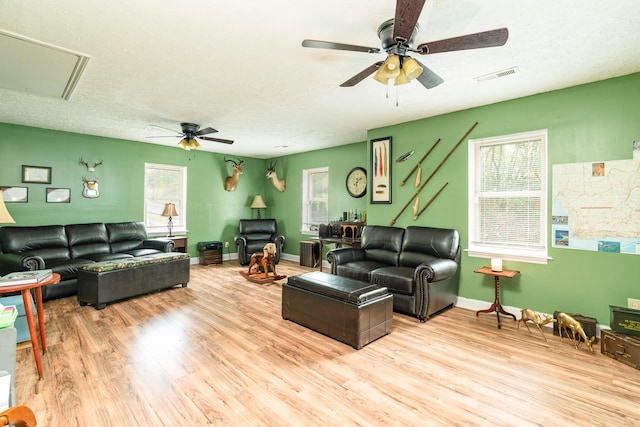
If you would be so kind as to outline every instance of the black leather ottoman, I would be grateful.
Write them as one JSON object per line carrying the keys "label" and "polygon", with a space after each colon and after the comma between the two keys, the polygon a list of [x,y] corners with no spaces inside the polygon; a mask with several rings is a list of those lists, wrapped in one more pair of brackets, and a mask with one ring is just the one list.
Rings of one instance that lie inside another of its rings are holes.
{"label": "black leather ottoman", "polygon": [[358,349],[391,332],[393,311],[393,296],[386,288],[347,278],[321,272],[313,272],[289,277],[287,283],[282,285],[282,317],[321,333]]}

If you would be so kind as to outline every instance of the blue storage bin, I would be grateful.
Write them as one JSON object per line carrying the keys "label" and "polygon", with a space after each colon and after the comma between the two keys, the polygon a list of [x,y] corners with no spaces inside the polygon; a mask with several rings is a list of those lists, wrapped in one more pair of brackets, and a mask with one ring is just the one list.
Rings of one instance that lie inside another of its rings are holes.
{"label": "blue storage bin", "polygon": [[[14,326],[17,331],[17,343],[28,341],[30,341],[30,334],[26,318],[26,312],[24,306],[22,295],[14,295],[16,296],[0,297],[0,303],[5,306],[15,305],[17,309],[18,313]],[[37,318],[36,313],[36,306],[31,294],[29,294],[32,300],[32,304],[34,316],[34,321]]]}

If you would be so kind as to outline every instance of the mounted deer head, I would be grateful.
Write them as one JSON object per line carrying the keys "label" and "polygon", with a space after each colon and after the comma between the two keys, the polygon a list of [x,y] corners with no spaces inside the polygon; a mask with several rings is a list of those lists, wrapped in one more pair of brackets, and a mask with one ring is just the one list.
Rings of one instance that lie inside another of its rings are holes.
{"label": "mounted deer head", "polygon": [[286,184],[284,179],[278,179],[278,178],[275,167],[277,163],[277,161],[271,163],[269,167],[267,169],[268,171],[266,175],[267,178],[271,179],[272,182],[275,188],[280,192],[284,192],[286,188]]}
{"label": "mounted deer head", "polygon": [[94,165],[89,167],[88,162],[84,161],[82,157],[80,160],[80,164],[84,165],[87,169],[87,171],[93,172],[96,168],[97,167],[103,164],[103,160],[99,161],[101,162],[94,163]]}
{"label": "mounted deer head", "polygon": [[224,182],[224,187],[226,191],[236,191],[240,176],[243,172],[243,160],[236,161],[229,159],[228,161],[225,156],[224,161],[233,163],[233,172],[231,176],[227,176]]}
{"label": "mounted deer head", "polygon": [[98,177],[93,178],[93,180],[90,180],[83,176],[83,189],[82,193],[83,197],[90,198],[96,198],[100,196],[99,192]]}

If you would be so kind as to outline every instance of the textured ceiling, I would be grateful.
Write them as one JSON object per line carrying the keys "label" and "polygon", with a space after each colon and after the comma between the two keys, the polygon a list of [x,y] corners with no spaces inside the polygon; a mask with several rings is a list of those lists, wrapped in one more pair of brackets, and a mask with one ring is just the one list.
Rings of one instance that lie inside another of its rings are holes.
{"label": "textured ceiling", "polygon": [[[417,82],[388,90],[370,77],[351,89],[338,85],[386,55],[301,48],[301,40],[308,38],[378,47],[377,27],[395,14],[394,0],[253,1],[191,0],[175,1],[129,0],[47,0],[0,1],[0,29],[91,57],[69,101],[0,88],[0,122],[10,123],[175,146],[180,138],[147,138],[171,133],[153,126],[179,130],[179,122],[193,122],[220,130],[214,137],[236,140],[234,146],[204,141],[201,150],[265,158],[335,146],[365,140],[369,129],[628,74],[640,71],[640,1],[564,0],[515,1],[511,0],[427,0],[419,22],[418,43],[503,27],[509,28],[509,41],[502,47],[416,57],[445,80],[444,84],[428,91]],[[479,83],[475,78],[517,66],[517,73]],[[16,60],[3,57],[0,62]]]}

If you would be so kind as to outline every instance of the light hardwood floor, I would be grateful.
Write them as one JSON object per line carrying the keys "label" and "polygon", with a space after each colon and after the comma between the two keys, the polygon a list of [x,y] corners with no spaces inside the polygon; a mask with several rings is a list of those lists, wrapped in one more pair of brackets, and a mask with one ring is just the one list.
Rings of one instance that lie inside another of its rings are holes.
{"label": "light hardwood floor", "polygon": [[[48,352],[43,356],[44,378],[38,381],[30,344],[18,346],[17,391],[19,403],[29,405],[37,415],[39,426],[299,426],[534,425],[557,426],[590,425],[619,426],[640,425],[640,372],[600,354],[598,343],[594,355],[548,333],[546,344],[537,330],[517,332],[515,321],[504,318],[502,330],[497,330],[495,317],[457,308],[450,309],[421,324],[415,318],[395,313],[392,333],[358,350],[281,318],[281,284],[258,285],[243,280],[237,260],[218,265],[192,267],[189,287],[177,288],[106,306],[102,311],[77,305],[75,297],[45,302]],[[284,260],[277,266],[278,274],[294,275],[312,270]]]}

